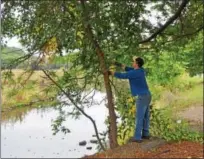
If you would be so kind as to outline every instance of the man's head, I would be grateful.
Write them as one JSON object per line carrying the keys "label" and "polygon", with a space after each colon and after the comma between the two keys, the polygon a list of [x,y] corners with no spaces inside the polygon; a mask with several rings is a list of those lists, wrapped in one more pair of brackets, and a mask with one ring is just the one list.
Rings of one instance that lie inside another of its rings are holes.
{"label": "man's head", "polygon": [[144,60],[140,57],[134,56],[133,59],[133,67],[137,69],[142,67],[144,63]]}

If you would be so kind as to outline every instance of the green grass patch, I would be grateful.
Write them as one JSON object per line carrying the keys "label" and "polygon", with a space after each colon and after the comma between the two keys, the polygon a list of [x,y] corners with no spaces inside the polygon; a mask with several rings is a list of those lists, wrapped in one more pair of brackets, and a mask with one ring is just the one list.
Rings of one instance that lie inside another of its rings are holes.
{"label": "green grass patch", "polygon": [[163,101],[163,107],[165,107],[165,112],[166,116],[170,116],[175,117],[177,113],[191,106],[202,105],[203,103],[203,84],[199,84],[201,83],[197,84],[188,90],[186,90],[182,92],[175,94],[176,99],[169,104],[165,103],[162,99],[157,103],[161,104]]}

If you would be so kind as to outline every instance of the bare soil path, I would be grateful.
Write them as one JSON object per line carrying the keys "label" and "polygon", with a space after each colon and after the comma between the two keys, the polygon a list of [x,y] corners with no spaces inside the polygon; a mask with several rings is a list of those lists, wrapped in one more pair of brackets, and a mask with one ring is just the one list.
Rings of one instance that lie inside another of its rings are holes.
{"label": "bare soil path", "polygon": [[184,119],[189,122],[191,129],[195,131],[203,132],[203,105],[199,104],[201,105],[195,105],[188,108],[183,111],[179,112],[178,116],[179,115],[182,119]]}

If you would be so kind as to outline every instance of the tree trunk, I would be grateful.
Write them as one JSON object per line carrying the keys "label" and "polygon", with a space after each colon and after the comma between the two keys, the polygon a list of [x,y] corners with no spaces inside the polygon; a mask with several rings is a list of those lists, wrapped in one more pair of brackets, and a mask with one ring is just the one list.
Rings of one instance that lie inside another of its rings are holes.
{"label": "tree trunk", "polygon": [[81,0],[82,7],[84,15],[84,23],[85,31],[89,39],[92,43],[99,59],[100,64],[100,68],[103,73],[104,81],[106,92],[108,102],[109,118],[109,139],[110,147],[111,149],[116,147],[118,146],[117,137],[117,131],[116,116],[114,108],[113,97],[112,90],[110,84],[109,76],[107,71],[105,63],[104,54],[98,43],[95,39],[91,28],[90,24],[87,24],[88,20],[88,18],[84,2],[84,0]]}
{"label": "tree trunk", "polygon": [[109,136],[110,148],[114,148],[118,146],[117,139],[117,129],[116,116],[114,108],[113,97],[112,90],[110,85],[109,76],[105,65],[104,54],[100,48],[99,45],[96,49],[97,54],[99,58],[101,70],[103,71],[104,82],[106,91],[107,98],[108,102],[109,118]]}

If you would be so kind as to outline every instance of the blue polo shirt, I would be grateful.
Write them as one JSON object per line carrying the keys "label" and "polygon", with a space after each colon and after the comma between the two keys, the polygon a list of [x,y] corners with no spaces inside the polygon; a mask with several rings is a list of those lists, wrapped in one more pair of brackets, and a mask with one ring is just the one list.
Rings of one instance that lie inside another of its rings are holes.
{"label": "blue polo shirt", "polygon": [[143,68],[135,69],[131,67],[127,67],[126,66],[125,71],[128,71],[124,73],[117,72],[116,71],[114,75],[116,78],[123,79],[129,79],[130,86],[131,90],[132,96],[142,95],[149,94],[150,92],[146,81],[145,72]]}

